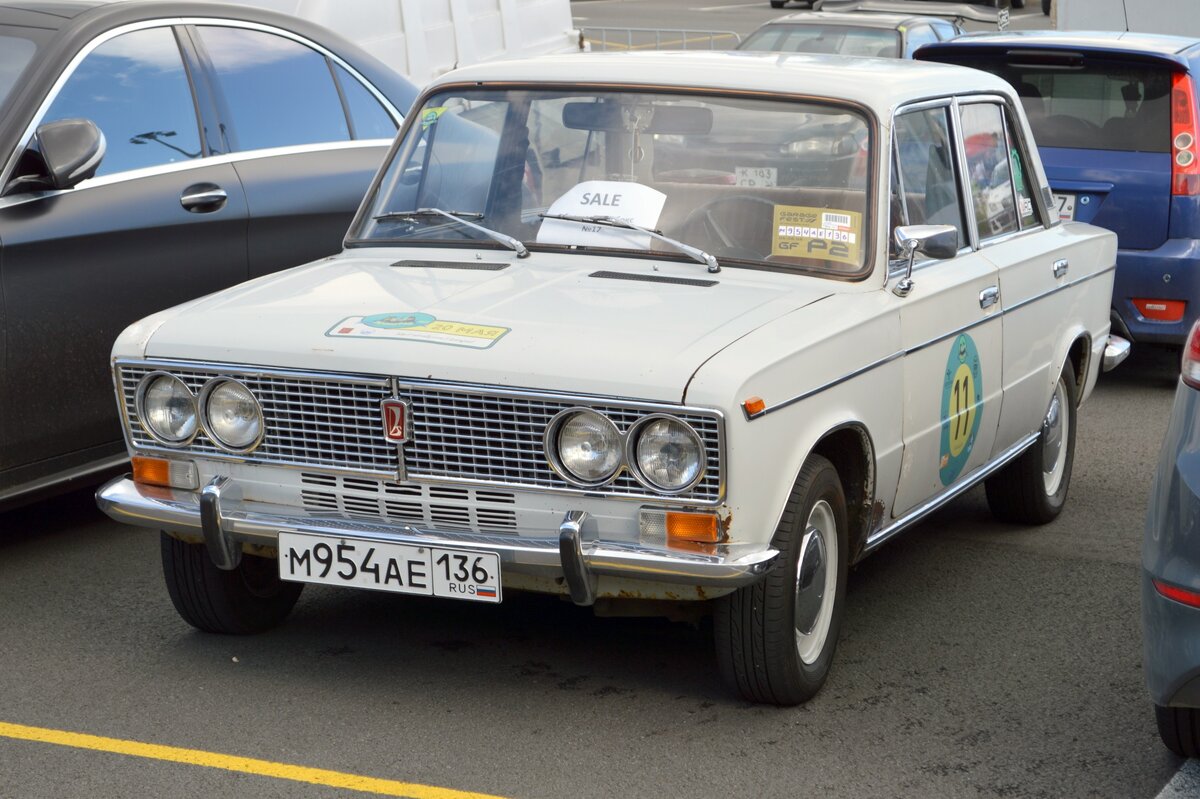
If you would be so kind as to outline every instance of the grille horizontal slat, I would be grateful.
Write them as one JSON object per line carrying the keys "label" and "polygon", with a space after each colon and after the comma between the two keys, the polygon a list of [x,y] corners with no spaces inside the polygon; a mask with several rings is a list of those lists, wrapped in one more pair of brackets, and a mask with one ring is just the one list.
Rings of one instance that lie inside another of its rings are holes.
{"label": "grille horizontal slat", "polygon": [[[608,416],[623,434],[649,413],[668,413],[692,425],[707,448],[706,474],[692,490],[676,497],[684,502],[715,503],[721,499],[721,421],[718,414],[691,409],[558,396],[539,397],[461,384],[439,384],[398,380],[395,393],[409,404],[410,439],[402,446],[405,475],[418,480],[441,480],[549,490],[576,490],[552,470],[543,451],[544,430],[554,416],[568,408],[586,406]],[[120,363],[119,375],[133,446],[145,449],[163,448],[138,423],[135,396],[140,380],[152,371],[164,370],[179,376],[197,396],[206,382],[219,375],[239,379],[255,394],[263,408],[266,427],[264,441],[243,460],[392,476],[401,472],[397,447],[384,439],[380,403],[391,394],[391,378],[347,375],[298,375],[239,367],[193,367],[182,364],[139,363]],[[647,490],[626,470],[613,481],[591,493],[654,498],[657,493]],[[201,455],[229,457],[202,432],[185,450]]]}

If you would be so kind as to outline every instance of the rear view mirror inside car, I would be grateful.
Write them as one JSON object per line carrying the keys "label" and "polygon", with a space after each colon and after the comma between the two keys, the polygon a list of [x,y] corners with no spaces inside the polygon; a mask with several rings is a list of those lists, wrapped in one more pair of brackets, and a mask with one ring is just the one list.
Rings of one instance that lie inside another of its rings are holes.
{"label": "rear view mirror inside car", "polygon": [[645,133],[682,135],[687,134],[707,135],[712,129],[713,115],[709,108],[655,104],[637,104],[582,102],[571,102],[563,106],[563,123],[565,127],[578,130],[613,132],[631,132],[635,130]]}

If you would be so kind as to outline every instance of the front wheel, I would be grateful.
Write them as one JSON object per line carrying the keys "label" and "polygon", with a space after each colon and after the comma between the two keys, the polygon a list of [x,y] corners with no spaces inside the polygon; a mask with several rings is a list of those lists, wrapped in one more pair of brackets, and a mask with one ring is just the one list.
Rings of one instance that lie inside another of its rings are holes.
{"label": "front wheel", "polygon": [[797,705],[813,697],[822,686],[830,669],[842,621],[849,555],[845,496],[837,471],[826,458],[812,454],[803,467],[788,500],[772,543],[781,552],[766,578],[718,600],[714,618],[714,634],[719,668],[726,682],[748,701],[780,705]]}
{"label": "front wheel", "polygon": [[1200,710],[1192,708],[1168,707],[1155,705],[1155,712],[1158,731],[1163,744],[1174,753],[1186,758],[1200,757]]}
{"label": "front wheel", "polygon": [[1066,501],[1072,469],[1077,427],[1077,385],[1072,363],[1068,361],[1064,366],[1053,392],[1042,423],[1038,440],[1015,461],[987,480],[985,485],[988,504],[994,516],[1001,521],[1028,524],[1045,524],[1057,517]]}
{"label": "front wheel", "polygon": [[303,588],[302,584],[283,581],[279,579],[277,560],[245,554],[236,568],[228,571],[218,569],[213,563],[204,545],[185,543],[164,533],[160,533],[162,563],[165,581],[172,601],[180,616],[191,625],[206,632],[230,634],[248,634],[261,632],[277,625],[290,613]]}

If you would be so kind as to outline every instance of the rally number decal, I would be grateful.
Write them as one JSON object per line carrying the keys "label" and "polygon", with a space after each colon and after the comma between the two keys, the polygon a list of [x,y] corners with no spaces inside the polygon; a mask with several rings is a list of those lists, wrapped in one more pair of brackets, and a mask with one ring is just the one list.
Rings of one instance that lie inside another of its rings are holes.
{"label": "rally number decal", "polygon": [[983,404],[982,394],[983,388],[980,358],[973,339],[969,335],[961,334],[953,342],[946,366],[941,406],[940,478],[943,485],[949,485],[958,477],[970,455],[980,427]]}

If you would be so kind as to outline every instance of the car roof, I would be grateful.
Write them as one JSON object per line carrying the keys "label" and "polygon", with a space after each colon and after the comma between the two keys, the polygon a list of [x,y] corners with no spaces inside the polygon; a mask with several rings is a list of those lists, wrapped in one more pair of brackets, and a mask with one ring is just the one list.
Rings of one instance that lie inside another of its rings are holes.
{"label": "car roof", "polygon": [[1098,50],[1117,53],[1128,53],[1175,56],[1200,45],[1200,39],[1180,36],[1134,32],[1101,31],[1011,31],[1002,33],[982,32],[968,33],[938,47],[1019,46],[1035,46],[1041,48],[1066,48]]}
{"label": "car roof", "polygon": [[951,65],[879,58],[745,51],[719,52],[698,51],[656,52],[649,51],[634,53],[608,52],[571,54],[477,64],[452,71],[435,80],[431,87],[460,82],[516,83],[575,83],[707,89],[721,91],[752,91],[783,95],[805,95],[859,103],[886,119],[897,105],[919,99],[983,91],[1014,97],[1012,87],[999,77],[977,70]]}
{"label": "car roof", "polygon": [[764,24],[760,29],[783,25],[811,24],[820,25],[846,25],[858,27],[881,28],[895,28],[907,23],[931,21],[933,19],[909,15],[881,13],[832,12],[811,11],[789,14]]}
{"label": "car roof", "polygon": [[36,27],[54,30],[62,28],[78,15],[100,4],[99,0],[60,0],[56,2],[3,3],[0,7],[0,25],[13,25],[27,27]]}

